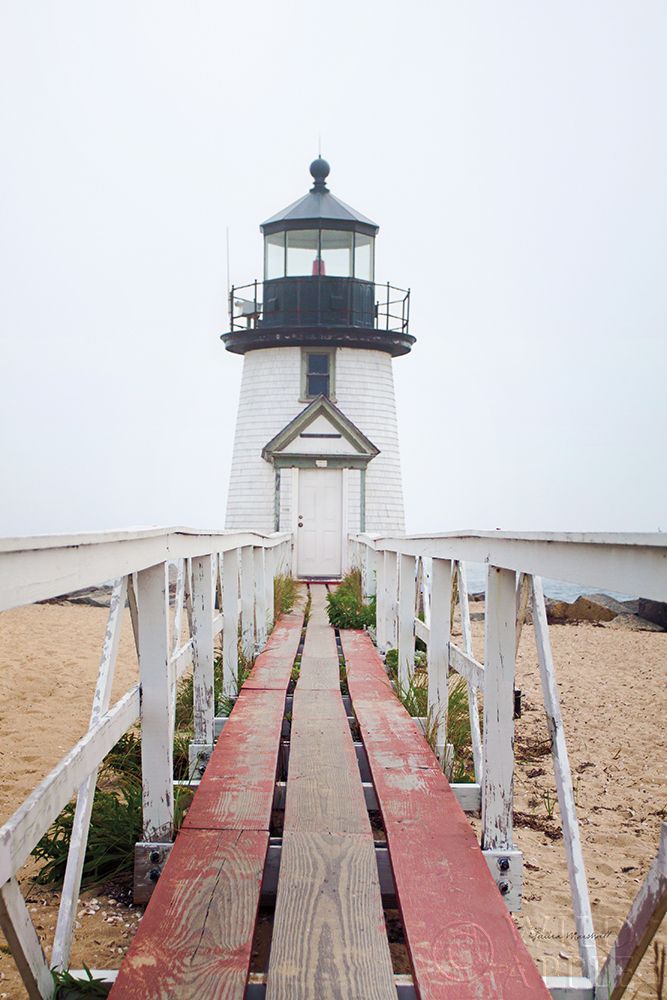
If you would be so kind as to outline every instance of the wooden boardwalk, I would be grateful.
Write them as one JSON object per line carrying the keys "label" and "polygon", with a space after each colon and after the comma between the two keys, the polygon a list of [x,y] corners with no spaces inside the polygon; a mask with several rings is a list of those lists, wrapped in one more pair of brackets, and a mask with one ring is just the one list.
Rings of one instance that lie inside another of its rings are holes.
{"label": "wooden boardwalk", "polygon": [[[480,851],[473,832],[426,742],[392,692],[379,656],[365,633],[343,633],[342,642],[352,705],[363,739],[362,764],[369,767],[386,833],[393,880],[413,972],[413,981],[395,978],[385,924],[377,856],[360,774],[359,748],[355,748],[340,685],[339,656],[334,631],[327,623],[324,585],[313,585],[311,610],[293,703],[282,841],[271,837],[287,689],[302,630],[301,615],[284,616],[261,654],[225,726],[111,994],[113,998],[199,999],[230,998],[377,1000],[405,996],[451,1000],[523,1000],[550,996],[515,928]],[[280,860],[269,960],[262,974],[250,974],[257,915],[270,866],[266,858],[278,849]]]}

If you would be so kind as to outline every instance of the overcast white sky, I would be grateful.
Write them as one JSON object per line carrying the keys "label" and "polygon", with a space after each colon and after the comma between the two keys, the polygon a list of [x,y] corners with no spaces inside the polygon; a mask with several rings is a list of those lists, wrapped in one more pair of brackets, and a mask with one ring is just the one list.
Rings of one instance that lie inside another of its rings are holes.
{"label": "overcast white sky", "polygon": [[155,524],[222,527],[242,359],[226,353],[217,336],[226,329],[225,227],[230,227],[232,281],[261,277],[260,221],[306,192],[318,138],[332,166],[330,189],[379,224],[377,279],[412,288],[413,354],[395,361],[408,528],[421,531],[463,528],[641,530],[667,529],[665,450],[667,343],[667,7],[662,0],[534,0],[495,2],[256,2],[108,0],[5,1],[0,8],[0,192],[1,456],[0,535]]}

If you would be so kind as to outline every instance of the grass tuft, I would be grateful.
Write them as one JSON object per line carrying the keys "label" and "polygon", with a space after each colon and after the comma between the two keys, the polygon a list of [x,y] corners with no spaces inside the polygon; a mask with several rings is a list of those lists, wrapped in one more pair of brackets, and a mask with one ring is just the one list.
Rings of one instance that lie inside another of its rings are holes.
{"label": "grass tuft", "polygon": [[[454,759],[451,780],[455,782],[468,782],[474,780],[474,772],[467,688],[465,679],[452,677],[449,684],[447,720],[447,742],[454,747]],[[385,661],[388,673],[397,696],[412,717],[426,718],[425,735],[428,743],[434,751],[441,717],[428,708],[428,674],[424,655],[419,652],[415,654],[415,668],[406,685],[398,679],[398,651],[390,648],[386,654]]]}
{"label": "grass tuft", "polygon": [[[105,758],[100,767],[99,782],[94,798],[82,878],[82,888],[94,886],[132,872],[134,863],[134,846],[143,836],[141,765],[141,738],[139,733],[131,731],[123,735]],[[31,852],[41,866],[33,881],[39,885],[61,888],[65,873],[75,813],[76,802],[69,802]],[[179,732],[174,738],[174,773],[176,778],[186,781],[189,777],[189,753],[190,733]],[[179,828],[192,795],[188,787],[176,787],[174,792],[175,828]]]}
{"label": "grass tuft", "polygon": [[335,589],[327,594],[328,615],[330,623],[334,628],[345,629],[361,629],[376,626],[376,600],[374,596],[365,602],[362,591],[361,574],[359,570],[351,570]]}
{"label": "grass tuft", "polygon": [[91,997],[95,998],[108,997],[111,988],[103,979],[93,977],[89,969],[84,963],[83,967],[86,978],[80,977],[75,977],[68,971],[51,970],[55,989],[54,1000],[72,1000],[79,997]]}
{"label": "grass tuft", "polygon": [[297,584],[295,579],[289,575],[281,574],[274,577],[274,607],[275,621],[280,615],[290,613],[293,609],[297,595]]}

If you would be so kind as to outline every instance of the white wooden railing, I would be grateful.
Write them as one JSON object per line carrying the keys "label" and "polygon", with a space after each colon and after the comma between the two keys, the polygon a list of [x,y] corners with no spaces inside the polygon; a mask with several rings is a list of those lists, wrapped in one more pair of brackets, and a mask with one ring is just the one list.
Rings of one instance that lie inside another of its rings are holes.
{"label": "white wooden railing", "polygon": [[[144,859],[159,868],[170,850],[174,824],[173,747],[176,682],[189,664],[193,665],[194,740],[191,749],[191,761],[211,753],[215,726],[214,682],[214,639],[222,630],[224,695],[236,695],[239,626],[243,653],[250,658],[264,646],[274,620],[274,577],[291,572],[291,534],[264,535],[253,532],[200,533],[181,528],[0,540],[0,611],[114,580],[112,597],[88,731],[0,829],[0,923],[31,999],[52,997],[54,986],[50,968],[67,969],[99,764],[121,736],[140,719],[142,736],[143,842],[137,846],[137,867]],[[77,804],[51,960],[48,964],[17,881],[17,874],[53,821],[76,794]],[[123,613],[128,602],[139,664],[139,682],[109,707]],[[175,599],[170,601],[168,565],[176,566]]]}
{"label": "white wooden railing", "polygon": [[[532,615],[544,704],[549,729],[582,976],[546,979],[554,997],[605,1000],[619,1000],[667,908],[667,824],[662,825],[659,851],[603,968],[599,969],[593,920],[549,633],[542,581],[543,577],[667,602],[667,537],[663,535],[523,534],[483,532],[391,537],[350,535],[349,563],[361,570],[364,593],[377,596],[377,644],[381,651],[398,648],[398,681],[406,687],[414,671],[415,636],[425,641],[428,651],[428,707],[437,728],[436,751],[445,765],[447,753],[448,676],[451,670],[465,678],[468,693],[475,781],[467,798],[482,811],[481,848],[511,911],[520,908],[523,873],[522,857],[513,842],[514,708],[515,657],[528,606],[532,602]],[[484,664],[473,657],[465,562],[487,565]],[[454,587],[460,608],[462,638],[460,647],[451,638]],[[480,724],[478,696],[483,698],[483,728]]]}

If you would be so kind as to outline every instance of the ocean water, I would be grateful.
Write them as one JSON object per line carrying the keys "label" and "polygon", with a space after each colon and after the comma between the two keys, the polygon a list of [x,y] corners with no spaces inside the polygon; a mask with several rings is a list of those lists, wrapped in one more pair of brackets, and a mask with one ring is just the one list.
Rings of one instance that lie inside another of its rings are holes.
{"label": "ocean water", "polygon": [[[545,596],[573,603],[579,596],[597,593],[603,593],[620,601],[625,600],[630,600],[639,595],[633,595],[623,594],[603,588],[586,587],[581,585],[543,578],[543,584]],[[468,587],[469,592],[483,592],[486,587],[487,568],[485,564],[466,562],[466,568]]]}

